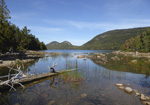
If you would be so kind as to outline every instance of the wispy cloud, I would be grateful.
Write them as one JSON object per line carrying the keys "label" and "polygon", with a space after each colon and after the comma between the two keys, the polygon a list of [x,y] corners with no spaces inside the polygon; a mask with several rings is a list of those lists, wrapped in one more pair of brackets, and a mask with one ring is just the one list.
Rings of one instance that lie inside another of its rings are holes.
{"label": "wispy cloud", "polygon": [[41,0],[36,0],[33,2],[30,1],[30,5],[33,9],[33,7],[38,10],[46,10],[48,7],[48,5],[45,1]]}
{"label": "wispy cloud", "polygon": [[23,12],[19,12],[21,13],[17,13],[11,14],[11,18],[14,20],[22,20],[26,19],[30,20],[34,18],[31,17],[36,17],[37,14],[35,13],[29,12],[31,13]]}
{"label": "wispy cloud", "polygon": [[150,26],[150,19],[121,19],[123,20],[119,20],[115,22],[100,22],[102,21],[97,22],[81,21],[65,20],[46,20],[42,21],[50,25],[56,25],[58,27],[65,27],[65,29],[75,28],[79,30],[85,30],[85,29],[93,31],[96,30],[102,30],[106,31],[114,29],[122,29],[127,28],[142,27]]}
{"label": "wispy cloud", "polygon": [[68,21],[69,24],[79,29],[87,29],[94,30],[101,29],[106,30],[119,29],[130,28],[139,27],[143,27],[150,26],[150,20],[148,19],[146,20],[142,19],[144,20],[140,19],[129,20],[131,19],[127,20],[123,20],[119,22],[114,23],[110,22],[111,23],[105,22],[86,22],[72,21]]}
{"label": "wispy cloud", "polygon": [[46,27],[34,26],[30,26],[29,28],[37,32],[44,32],[48,33],[53,32],[63,31],[65,29],[59,28],[50,27]]}

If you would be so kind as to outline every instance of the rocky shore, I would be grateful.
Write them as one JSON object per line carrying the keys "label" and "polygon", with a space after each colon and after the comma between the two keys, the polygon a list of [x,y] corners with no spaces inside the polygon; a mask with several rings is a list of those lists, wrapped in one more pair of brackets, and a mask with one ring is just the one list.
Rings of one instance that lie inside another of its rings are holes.
{"label": "rocky shore", "polygon": [[39,51],[30,51],[32,50],[23,52],[7,53],[9,52],[2,54],[0,54],[0,67],[2,67],[12,65],[18,63],[16,62],[21,62],[26,63],[31,61],[35,61],[34,60],[45,56],[45,54],[49,54],[50,53]]}
{"label": "rocky shore", "polygon": [[126,56],[130,56],[136,58],[145,57],[146,58],[150,58],[150,53],[146,53],[132,52],[125,52],[118,50],[120,51],[114,51],[113,53],[118,55],[119,54]]}
{"label": "rocky shore", "polygon": [[137,90],[136,89],[132,89],[130,86],[130,84],[125,85],[127,84],[117,83],[119,84],[115,84],[118,88],[126,92],[127,93],[133,94],[131,93],[135,94],[135,97],[139,97],[139,98],[144,105],[150,105],[150,96],[145,95],[141,93]]}

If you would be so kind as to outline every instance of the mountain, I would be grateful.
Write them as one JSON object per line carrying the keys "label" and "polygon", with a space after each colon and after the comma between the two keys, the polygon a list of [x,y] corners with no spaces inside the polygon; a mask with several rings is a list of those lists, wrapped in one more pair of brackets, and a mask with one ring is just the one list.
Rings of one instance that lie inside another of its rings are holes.
{"label": "mountain", "polygon": [[137,36],[141,34],[145,31],[146,31],[147,27],[142,27],[144,28],[135,28],[127,29],[123,29],[108,31],[98,35],[86,43],[81,46],[82,49],[101,50],[111,50],[120,49],[120,46],[125,43],[125,41],[129,39]]}
{"label": "mountain", "polygon": [[54,41],[46,45],[47,49],[52,48],[58,45],[60,43],[56,41]]}
{"label": "mountain", "polygon": [[70,43],[71,42],[65,41],[61,43],[57,42],[58,41],[54,41],[46,45],[47,49],[77,49],[78,46],[75,46]]}

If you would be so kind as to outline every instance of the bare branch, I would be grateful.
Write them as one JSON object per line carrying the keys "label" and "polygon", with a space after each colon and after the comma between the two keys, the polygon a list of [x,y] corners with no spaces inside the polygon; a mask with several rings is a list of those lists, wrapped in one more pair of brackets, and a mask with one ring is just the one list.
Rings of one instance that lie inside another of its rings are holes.
{"label": "bare branch", "polygon": [[58,65],[58,63],[54,64],[54,61],[53,64],[50,68],[54,68],[53,67]]}
{"label": "bare branch", "polygon": [[10,78],[10,73],[13,68],[14,68],[14,64],[10,69],[8,73],[8,81]]}
{"label": "bare branch", "polygon": [[57,62],[55,65],[53,61],[53,65],[48,69],[53,70],[53,72],[55,72],[54,67],[55,66],[59,65],[58,64]]}
{"label": "bare branch", "polygon": [[[7,67],[10,69],[8,73],[8,75],[4,76],[0,76],[0,78],[8,77],[8,80],[4,81],[1,81],[0,79],[0,85],[6,85],[10,87],[11,87],[9,91],[13,90],[12,89],[16,91],[15,87],[14,89],[14,84],[18,84],[24,88],[24,86],[20,83],[19,83],[17,78],[18,78],[19,75],[24,75],[24,74],[21,69],[21,68],[22,67],[17,65],[17,69],[12,68],[15,66],[13,65],[12,67],[6,66]],[[12,74],[14,75],[11,79],[10,75],[11,76],[10,72],[13,70],[19,72],[16,74]],[[24,69],[24,65],[22,63],[22,65]]]}

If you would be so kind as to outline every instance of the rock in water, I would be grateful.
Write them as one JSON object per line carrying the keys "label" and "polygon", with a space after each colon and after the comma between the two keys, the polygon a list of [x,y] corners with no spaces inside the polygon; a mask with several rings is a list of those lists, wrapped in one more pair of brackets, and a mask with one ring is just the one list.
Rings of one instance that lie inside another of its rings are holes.
{"label": "rock in water", "polygon": [[150,100],[150,97],[146,96],[146,99],[149,100]]}
{"label": "rock in water", "polygon": [[132,93],[133,89],[129,87],[126,87],[125,90],[127,93]]}
{"label": "rock in water", "polygon": [[87,94],[82,94],[80,95],[82,99],[83,98],[87,97]]}
{"label": "rock in water", "polygon": [[80,55],[78,56],[76,57],[78,58],[85,58],[85,55]]}
{"label": "rock in water", "polygon": [[118,87],[119,89],[124,90],[124,88],[125,87],[122,86]]}
{"label": "rock in water", "polygon": [[140,100],[141,99],[142,101],[146,101],[146,98],[144,94],[141,94]]}
{"label": "rock in water", "polygon": [[144,105],[150,105],[150,102],[148,102],[144,101],[144,103],[143,101]]}
{"label": "rock in water", "polygon": [[119,83],[118,84],[114,84],[119,87],[123,86],[123,84]]}
{"label": "rock in water", "polygon": [[134,93],[136,94],[135,97],[139,96],[141,94],[139,93]]}

